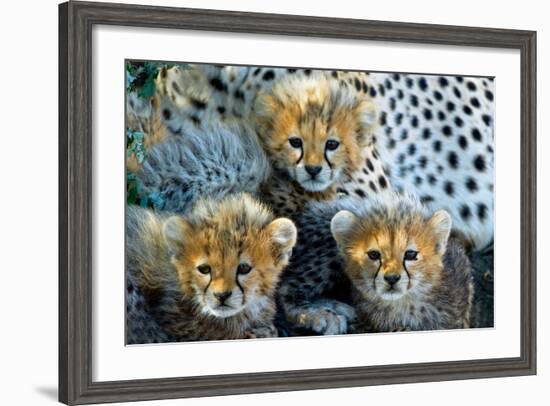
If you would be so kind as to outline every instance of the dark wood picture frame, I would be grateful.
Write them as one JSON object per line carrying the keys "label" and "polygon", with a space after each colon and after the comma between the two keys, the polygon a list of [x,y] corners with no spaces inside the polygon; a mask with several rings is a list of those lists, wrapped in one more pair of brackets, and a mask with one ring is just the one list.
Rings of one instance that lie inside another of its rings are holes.
{"label": "dark wood picture frame", "polygon": [[[59,401],[68,404],[79,404],[254,393],[478,378],[527,375],[536,374],[536,32],[527,31],[328,18],[221,11],[141,6],[101,3],[70,2],[59,5]],[[521,57],[521,248],[521,355],[516,358],[484,359],[461,361],[239,374],[177,378],[98,382],[92,380],[92,144],[92,27],[97,24],[125,26],[201,30],[364,40],[519,49]]]}

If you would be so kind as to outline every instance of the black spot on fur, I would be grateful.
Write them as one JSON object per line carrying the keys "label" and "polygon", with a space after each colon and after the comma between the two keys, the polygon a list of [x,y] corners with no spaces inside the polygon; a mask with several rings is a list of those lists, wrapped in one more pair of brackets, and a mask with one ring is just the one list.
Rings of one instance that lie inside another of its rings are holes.
{"label": "black spot on fur", "polygon": [[473,193],[474,192],[478,190],[478,186],[475,180],[471,177],[470,177],[466,180],[465,184],[468,190]]}
{"label": "black spot on fur", "polygon": [[455,109],[455,104],[453,102],[449,101],[446,103],[446,107],[449,112],[453,112]]}
{"label": "black spot on fur", "polygon": [[448,137],[452,135],[452,130],[450,126],[449,125],[445,125],[442,129],[443,134]]}
{"label": "black spot on fur", "polygon": [[470,208],[466,205],[464,203],[460,209],[460,215],[462,219],[466,221],[467,220],[471,217],[471,212]]}
{"label": "black spot on fur", "polygon": [[448,78],[442,77],[439,78],[439,83],[441,87],[445,87],[448,86],[449,83],[447,79]]}
{"label": "black spot on fur", "polygon": [[484,203],[478,203],[477,206],[477,215],[480,221],[484,221],[486,219],[487,215],[488,208],[487,207]]}
{"label": "black spot on fur", "polygon": [[373,85],[372,87],[370,87],[369,95],[372,97],[376,97],[377,93],[375,88],[374,87]]}
{"label": "black spot on fur", "polygon": [[425,128],[423,131],[422,135],[423,139],[427,140],[428,139],[431,137],[431,132],[429,128]]}
{"label": "black spot on fur", "polygon": [[226,110],[224,106],[219,106],[217,109],[217,110],[220,114],[224,114]]}
{"label": "black spot on fur", "polygon": [[206,109],[207,105],[207,103],[199,100],[197,99],[191,99],[191,102],[194,107],[200,110],[202,110]]}
{"label": "black spot on fur", "polygon": [[361,89],[361,83],[358,78],[355,78],[354,81],[355,86],[357,91],[360,91]]}
{"label": "black spot on fur", "polygon": [[454,195],[454,186],[452,182],[448,181],[446,181],[444,185],[444,190],[447,195],[451,197]]}
{"label": "black spot on fur", "polygon": [[424,77],[420,77],[422,78],[419,78],[418,83],[419,88],[423,91],[426,91],[428,87],[428,85],[426,79]]}
{"label": "black spot on fur", "polygon": [[410,97],[410,101],[411,105],[417,107],[418,105],[418,97],[415,95],[411,95]]}
{"label": "black spot on fur", "polygon": [[375,184],[373,183],[375,182],[369,181],[369,186],[373,192],[377,192],[377,189]]}
{"label": "black spot on fur", "polygon": [[450,167],[454,169],[457,169],[459,165],[459,161],[458,156],[455,151],[450,151],[448,154],[447,159]]}
{"label": "black spot on fur", "polygon": [[436,90],[433,94],[435,99],[438,101],[441,101],[443,97],[441,93],[442,92],[440,92]]}
{"label": "black spot on fur", "polygon": [[403,115],[402,113],[398,113],[395,117],[395,121],[396,125],[400,125],[402,123]]}
{"label": "black spot on fur", "polygon": [[428,109],[424,109],[424,112],[423,113],[426,120],[431,120],[433,116],[432,111]]}
{"label": "black spot on fur", "polygon": [[253,72],[253,76],[257,76],[261,71],[261,68],[256,68]]}
{"label": "black spot on fur", "polygon": [[212,78],[210,81],[210,83],[213,88],[218,91],[227,93],[227,85],[223,83],[223,81],[219,78]]}
{"label": "black spot on fur", "polygon": [[379,122],[381,126],[385,126],[387,122],[387,113],[383,111],[383,113],[382,111],[379,118]]}
{"label": "black spot on fur", "polygon": [[274,79],[275,78],[275,74],[273,70],[268,70],[263,74],[262,79],[266,81],[270,81]]}
{"label": "black spot on fur", "polygon": [[473,128],[471,133],[472,137],[475,141],[481,142],[482,137],[481,133],[477,128]]}
{"label": "black spot on fur", "polygon": [[409,89],[410,88],[413,86],[413,80],[409,77],[407,77],[406,80],[406,85]]}
{"label": "black spot on fur", "polygon": [[423,170],[427,165],[427,158],[424,156],[420,156],[418,160],[419,165]]}
{"label": "black spot on fur", "polygon": [[456,116],[454,120],[456,126],[458,127],[462,127],[464,123],[462,119],[458,116]]}
{"label": "black spot on fur", "polygon": [[170,110],[165,108],[162,112],[163,116],[166,120],[170,120],[172,115],[171,111]]}
{"label": "black spot on fur", "polygon": [[436,177],[432,174],[428,174],[427,179],[429,184],[431,185],[435,185],[437,181]]}
{"label": "black spot on fur", "polygon": [[471,91],[475,91],[477,88],[475,84],[473,82],[469,81],[467,83],[467,88]]}
{"label": "black spot on fur", "polygon": [[364,191],[360,189],[356,189],[355,192],[359,197],[364,198],[366,196]]}
{"label": "black spot on fur", "polygon": [[475,107],[478,108],[480,107],[480,103],[478,99],[474,97],[470,99],[470,103]]}
{"label": "black spot on fur", "polygon": [[310,76],[312,71],[311,69],[306,69],[305,68],[304,73],[306,76]]}
{"label": "black spot on fur", "polygon": [[411,125],[414,127],[412,128],[417,128],[418,126],[418,118],[415,116],[413,116],[411,120]]}
{"label": "black spot on fur", "polygon": [[464,150],[467,148],[468,144],[467,138],[463,135],[460,135],[458,139],[458,143],[460,147]]}
{"label": "black spot on fur", "polygon": [[[293,74],[294,72],[295,74],[297,70],[294,68],[289,68],[288,67],[287,72]],[[337,73],[334,71],[332,72],[334,77],[337,77]]]}
{"label": "black spot on fur", "polygon": [[432,145],[435,152],[440,152],[442,148],[442,144],[441,141],[437,140],[435,141],[434,141]]}
{"label": "black spot on fur", "polygon": [[462,96],[460,91],[457,89],[459,88],[453,87],[453,91],[454,95],[458,98],[462,98],[460,97]]}
{"label": "black spot on fur", "polygon": [[424,195],[420,197],[420,200],[422,204],[426,204],[434,201],[434,198],[432,196],[426,195]]}
{"label": "black spot on fur", "polygon": [[494,96],[492,92],[488,90],[485,91],[485,96],[489,101],[493,101],[494,100]]}
{"label": "black spot on fur", "polygon": [[385,177],[381,175],[378,180],[381,188],[384,189],[387,187],[387,181]]}
{"label": "black spot on fur", "polygon": [[476,157],[473,162],[474,166],[477,170],[481,172],[485,171],[486,167],[486,163],[484,157],[481,155],[476,156]]}
{"label": "black spot on fur", "polygon": [[415,154],[416,150],[416,145],[413,143],[411,143],[408,147],[408,154],[411,155],[411,156]]}
{"label": "black spot on fur", "polygon": [[473,111],[472,110],[468,105],[464,105],[463,108],[463,112],[468,115],[472,115]]}
{"label": "black spot on fur", "polygon": [[371,172],[374,171],[374,167],[370,159],[368,158],[367,157],[366,162],[367,167]]}
{"label": "black spot on fur", "polygon": [[490,126],[491,125],[491,121],[492,121],[490,116],[486,114],[484,114],[483,116],[482,114],[482,119],[486,126]]}

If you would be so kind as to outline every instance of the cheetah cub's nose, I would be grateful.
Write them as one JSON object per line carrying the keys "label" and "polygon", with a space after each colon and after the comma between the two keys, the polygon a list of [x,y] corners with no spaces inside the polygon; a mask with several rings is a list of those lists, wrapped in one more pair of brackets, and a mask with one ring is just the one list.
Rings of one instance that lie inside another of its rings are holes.
{"label": "cheetah cub's nose", "polygon": [[214,294],[214,295],[218,300],[221,303],[219,304],[224,304],[225,301],[232,295],[232,291],[225,291],[223,292],[219,292]]}
{"label": "cheetah cub's nose", "polygon": [[398,282],[400,280],[401,276],[398,274],[385,274],[384,276],[384,280],[391,286],[392,286]]}
{"label": "cheetah cub's nose", "polygon": [[314,166],[306,165],[305,168],[306,172],[313,178],[314,178],[321,172],[322,168],[321,166]]}

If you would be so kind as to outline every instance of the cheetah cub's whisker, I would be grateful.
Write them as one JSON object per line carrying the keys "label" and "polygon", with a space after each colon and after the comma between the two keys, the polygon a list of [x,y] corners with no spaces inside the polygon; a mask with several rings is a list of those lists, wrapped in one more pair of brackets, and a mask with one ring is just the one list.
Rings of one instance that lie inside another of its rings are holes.
{"label": "cheetah cub's whisker", "polygon": [[376,332],[465,328],[470,327],[470,314],[473,292],[473,284],[470,263],[462,247],[449,237],[451,229],[451,218],[445,210],[430,212],[413,197],[393,195],[391,199],[375,201],[365,210],[340,210],[331,221],[331,230],[345,263],[345,271],[351,281],[353,301],[359,318],[352,332]]}

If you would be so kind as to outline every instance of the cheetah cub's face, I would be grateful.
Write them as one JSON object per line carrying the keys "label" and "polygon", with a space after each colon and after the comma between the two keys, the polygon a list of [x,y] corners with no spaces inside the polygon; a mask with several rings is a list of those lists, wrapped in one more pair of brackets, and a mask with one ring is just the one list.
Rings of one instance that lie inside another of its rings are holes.
{"label": "cheetah cub's face", "polygon": [[374,106],[367,95],[356,91],[354,87],[330,77],[329,73],[317,72],[307,77],[288,75],[275,84],[271,90],[259,95],[255,107],[256,118],[259,133],[267,153],[275,167],[285,172],[306,191],[317,192],[324,191],[356,170],[361,162],[361,149],[371,142],[371,133],[376,117]]}
{"label": "cheetah cub's face", "polygon": [[236,315],[246,309],[253,317],[255,311],[261,311],[267,300],[272,298],[281,272],[288,262],[291,252],[296,240],[297,231],[293,223],[285,218],[274,219],[267,209],[247,195],[243,194],[226,198],[220,202],[200,201],[185,219],[179,216],[169,217],[164,226],[164,234],[173,254],[172,261],[177,270],[181,289],[188,297],[192,297],[202,312],[220,318],[226,318]]}
{"label": "cheetah cub's face", "polygon": [[439,282],[443,268],[442,258],[445,252],[451,226],[451,218],[445,210],[436,211],[432,216],[427,218],[419,213],[409,213],[396,207],[374,211],[365,217],[359,217],[349,211],[344,210],[337,213],[331,223],[331,230],[346,260],[346,271],[354,284],[364,297],[377,298],[386,301],[396,301],[406,296],[425,293]]}

